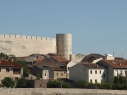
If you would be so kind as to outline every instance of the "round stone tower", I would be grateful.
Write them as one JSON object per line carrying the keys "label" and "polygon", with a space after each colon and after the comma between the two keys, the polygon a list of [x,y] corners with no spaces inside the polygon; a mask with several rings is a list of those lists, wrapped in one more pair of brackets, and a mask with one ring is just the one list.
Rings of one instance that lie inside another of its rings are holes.
{"label": "round stone tower", "polygon": [[56,34],[56,43],[57,49],[57,53],[63,56],[67,59],[70,60],[70,56],[72,53],[72,34]]}

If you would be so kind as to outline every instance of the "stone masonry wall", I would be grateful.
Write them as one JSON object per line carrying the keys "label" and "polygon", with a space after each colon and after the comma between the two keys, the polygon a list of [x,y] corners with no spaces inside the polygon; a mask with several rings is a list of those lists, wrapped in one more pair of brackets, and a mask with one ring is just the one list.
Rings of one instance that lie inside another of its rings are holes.
{"label": "stone masonry wall", "polygon": [[0,35],[0,52],[8,54],[13,54],[18,57],[22,56],[26,56],[31,54],[34,53],[46,54],[49,53],[56,53],[56,39],[54,38],[39,37],[33,36],[16,35],[15,35]]}
{"label": "stone masonry wall", "polygon": [[55,88],[57,89],[53,88],[8,88],[10,89],[6,88],[0,88],[0,95],[127,95],[127,91],[125,90],[108,90],[92,89],[69,89]]}

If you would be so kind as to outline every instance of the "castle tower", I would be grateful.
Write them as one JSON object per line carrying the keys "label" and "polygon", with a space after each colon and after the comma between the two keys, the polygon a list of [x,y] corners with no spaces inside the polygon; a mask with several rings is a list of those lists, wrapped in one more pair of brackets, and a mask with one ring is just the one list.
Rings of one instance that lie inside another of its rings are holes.
{"label": "castle tower", "polygon": [[69,60],[70,58],[71,53],[72,55],[72,34],[56,34],[56,43],[57,49],[57,53],[63,56],[67,59]]}

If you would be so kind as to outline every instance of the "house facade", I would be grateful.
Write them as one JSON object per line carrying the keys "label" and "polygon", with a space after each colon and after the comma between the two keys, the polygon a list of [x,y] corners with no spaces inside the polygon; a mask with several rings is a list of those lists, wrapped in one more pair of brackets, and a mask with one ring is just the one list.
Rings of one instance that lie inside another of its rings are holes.
{"label": "house facade", "polygon": [[106,68],[107,68],[108,72],[108,81],[109,83],[113,82],[114,76],[118,76],[121,75],[125,77],[127,77],[127,61],[125,60],[102,60],[97,63],[98,64]]}
{"label": "house facade", "polygon": [[4,60],[0,60],[0,83],[2,79],[3,80],[5,77],[10,77],[17,81],[23,74],[23,67],[20,65],[14,62],[12,62]]}
{"label": "house facade", "polygon": [[76,62],[70,61],[68,62],[66,68],[67,66],[67,77],[69,80],[69,71],[70,67],[71,67],[77,64]]}
{"label": "house facade", "polygon": [[77,64],[71,67],[69,71],[69,79],[74,80],[72,81],[85,80],[86,82],[97,83],[105,82],[103,83],[107,82],[107,69],[99,65],[90,63],[91,64]]}
{"label": "house facade", "polygon": [[[38,66],[33,68],[32,73],[34,76],[37,76],[38,73],[41,79],[49,79],[49,70],[48,69],[41,66]],[[36,77],[33,77],[31,76],[30,79],[32,79]],[[31,78],[32,77],[32,78]]]}
{"label": "house facade", "polygon": [[67,74],[66,67],[50,67],[48,68],[49,72],[49,79],[56,79],[67,78]]}

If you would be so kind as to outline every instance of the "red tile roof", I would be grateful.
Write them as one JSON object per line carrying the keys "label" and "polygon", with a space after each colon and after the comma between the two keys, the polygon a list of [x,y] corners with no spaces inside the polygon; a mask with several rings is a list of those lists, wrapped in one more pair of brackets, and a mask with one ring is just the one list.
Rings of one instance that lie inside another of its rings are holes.
{"label": "red tile roof", "polygon": [[40,58],[37,58],[33,61],[37,62],[42,61],[46,58],[42,57],[38,57]]}
{"label": "red tile roof", "polygon": [[12,66],[14,68],[21,68],[23,67],[19,64],[14,62],[12,62],[5,60],[0,60],[0,66],[5,66],[3,67],[8,66]]}
{"label": "red tile roof", "polygon": [[80,64],[90,69],[104,69],[104,67],[97,64],[90,63],[86,64]]}
{"label": "red tile roof", "polygon": [[67,62],[67,60],[62,56],[52,56],[53,59],[59,62]]}
{"label": "red tile roof", "polygon": [[104,60],[101,62],[104,62],[109,65],[113,67],[114,68],[127,68],[127,60]]}

